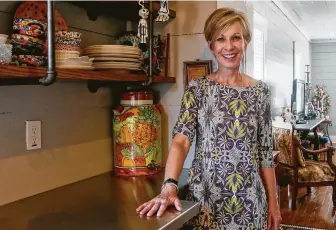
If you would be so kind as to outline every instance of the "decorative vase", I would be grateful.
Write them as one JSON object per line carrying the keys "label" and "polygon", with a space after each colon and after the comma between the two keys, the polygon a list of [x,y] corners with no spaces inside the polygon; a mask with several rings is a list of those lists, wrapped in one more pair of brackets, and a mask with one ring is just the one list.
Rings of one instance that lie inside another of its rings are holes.
{"label": "decorative vase", "polygon": [[161,147],[161,114],[159,105],[153,105],[153,96],[152,92],[141,92],[134,91],[130,92],[122,93],[121,105],[114,110],[113,129],[114,161],[114,171],[116,175],[127,176],[137,176],[154,174],[160,171],[162,154]]}

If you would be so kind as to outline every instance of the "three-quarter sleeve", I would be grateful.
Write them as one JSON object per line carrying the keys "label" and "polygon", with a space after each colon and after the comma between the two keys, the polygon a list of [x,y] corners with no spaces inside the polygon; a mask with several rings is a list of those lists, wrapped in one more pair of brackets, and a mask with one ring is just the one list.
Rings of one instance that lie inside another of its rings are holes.
{"label": "three-quarter sleeve", "polygon": [[258,146],[257,144],[260,166],[262,168],[273,168],[274,166],[273,154],[272,131],[271,105],[271,95],[269,87],[265,83],[260,93],[259,98],[258,107],[259,105],[258,120],[258,129],[257,138]]}
{"label": "three-quarter sleeve", "polygon": [[172,135],[173,139],[177,134],[181,134],[185,136],[189,139],[190,143],[191,144],[195,135],[197,122],[197,116],[198,110],[197,99],[195,91],[196,91],[196,86],[193,86],[189,85],[186,89],[183,95],[182,100],[180,111],[178,118],[173,130]]}

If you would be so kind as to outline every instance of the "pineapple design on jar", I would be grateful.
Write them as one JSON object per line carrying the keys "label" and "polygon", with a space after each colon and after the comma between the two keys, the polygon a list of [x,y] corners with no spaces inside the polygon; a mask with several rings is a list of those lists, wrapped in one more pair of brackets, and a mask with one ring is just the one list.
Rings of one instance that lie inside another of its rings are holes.
{"label": "pineapple design on jar", "polygon": [[159,171],[161,167],[161,159],[162,155],[161,148],[161,114],[157,105],[153,105],[153,97],[151,92],[127,92],[122,95],[121,106],[120,106],[114,110],[113,128],[114,152],[114,172],[118,175],[127,175],[132,176],[153,174]]}

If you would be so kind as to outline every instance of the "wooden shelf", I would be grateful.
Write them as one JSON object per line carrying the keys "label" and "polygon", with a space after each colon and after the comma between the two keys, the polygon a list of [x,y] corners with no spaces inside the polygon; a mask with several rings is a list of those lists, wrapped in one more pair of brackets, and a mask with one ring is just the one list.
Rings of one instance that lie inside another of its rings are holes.
{"label": "wooden shelf", "polygon": [[[92,88],[98,88],[95,86],[107,86],[114,82],[134,83],[139,82],[139,83],[148,81],[148,76],[142,72],[109,70],[90,70],[56,69],[57,73],[57,80],[68,80],[75,81],[86,80],[91,87]],[[98,15],[107,15],[124,20],[129,20],[138,21],[139,17],[138,13],[140,6],[137,1],[67,1],[70,3],[78,6],[84,8],[87,12],[91,20],[95,20]],[[0,85],[33,85],[40,84],[38,80],[47,76],[47,68],[31,67],[19,67],[11,65],[0,65]],[[173,77],[165,77],[163,71],[160,76],[153,76],[152,81],[154,83],[175,83],[176,79]],[[155,19],[160,7],[160,1],[153,1],[152,10]],[[173,10],[170,10],[169,14],[170,18],[175,18],[177,13]],[[169,46],[169,35],[167,38],[168,42],[167,49],[167,58],[168,60]],[[146,2],[147,6],[148,8],[148,2]],[[46,83],[47,86],[50,83]]]}
{"label": "wooden shelf", "polygon": [[[145,81],[149,78],[146,74],[141,74],[133,73],[125,71],[107,70],[80,70],[60,69],[56,69],[57,73],[57,79],[64,80],[92,80],[103,81],[126,82],[140,82]],[[6,65],[0,65],[0,79],[17,79],[38,78],[42,78],[46,76],[47,69],[38,67],[21,67]],[[174,77],[154,76],[152,81],[155,83],[174,83],[176,82]]]}

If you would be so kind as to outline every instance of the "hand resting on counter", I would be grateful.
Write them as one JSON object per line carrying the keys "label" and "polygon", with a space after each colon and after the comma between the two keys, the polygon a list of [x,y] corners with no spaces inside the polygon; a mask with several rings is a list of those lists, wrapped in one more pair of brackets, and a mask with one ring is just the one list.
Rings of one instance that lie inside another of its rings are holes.
{"label": "hand resting on counter", "polygon": [[160,194],[151,200],[139,206],[136,210],[140,215],[143,215],[147,214],[147,216],[153,216],[157,211],[157,217],[162,216],[166,209],[170,206],[175,206],[175,208],[179,211],[183,210],[182,209],[181,201],[178,197],[178,192],[175,186],[170,184],[167,184],[163,186],[163,187]]}

